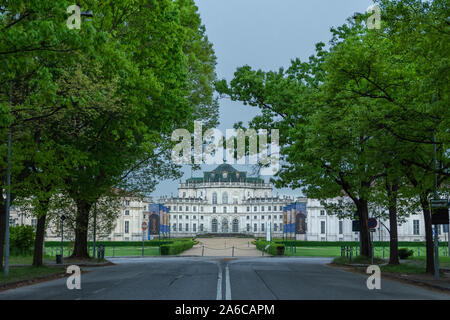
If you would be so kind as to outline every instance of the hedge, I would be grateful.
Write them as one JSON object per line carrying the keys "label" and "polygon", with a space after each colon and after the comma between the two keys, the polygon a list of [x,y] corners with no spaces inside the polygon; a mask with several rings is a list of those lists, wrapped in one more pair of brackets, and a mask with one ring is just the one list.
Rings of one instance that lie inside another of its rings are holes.
{"label": "hedge", "polygon": [[[191,238],[180,238],[176,239],[172,238],[173,239],[162,239],[144,240],[144,247],[156,247],[169,244],[173,244],[175,242],[187,242],[194,240]],[[132,247],[137,246],[142,247],[142,241],[96,241],[96,246],[102,245],[106,247]],[[45,242],[45,247],[60,247],[62,242],[57,241],[49,241]],[[63,244],[64,247],[72,247],[75,243],[72,241],[64,241]],[[88,246],[93,246],[93,242],[88,240]]]}
{"label": "hedge", "polygon": [[[297,247],[334,247],[347,246],[356,247],[361,244],[357,241],[310,241],[292,240],[274,239],[273,242],[285,244],[287,246],[293,245]],[[427,243],[423,242],[416,242],[412,241],[408,242],[402,241],[398,243],[398,247],[425,247]],[[388,241],[374,241],[374,247],[390,247],[390,242]],[[438,244],[442,247],[447,247],[447,241],[442,242],[442,241]]]}
{"label": "hedge", "polygon": [[195,241],[191,240],[188,241],[176,241],[172,242],[174,243],[161,245],[160,250],[161,248],[161,255],[176,255],[185,251],[193,247],[195,243]]}
{"label": "hedge", "polygon": [[[277,248],[280,247],[286,248],[285,247],[285,245],[281,243],[277,242],[269,242],[262,240],[259,240],[255,241],[256,248],[261,251],[267,252],[271,255],[275,256],[278,255],[278,251]],[[265,249],[268,244],[269,246],[268,250]]]}

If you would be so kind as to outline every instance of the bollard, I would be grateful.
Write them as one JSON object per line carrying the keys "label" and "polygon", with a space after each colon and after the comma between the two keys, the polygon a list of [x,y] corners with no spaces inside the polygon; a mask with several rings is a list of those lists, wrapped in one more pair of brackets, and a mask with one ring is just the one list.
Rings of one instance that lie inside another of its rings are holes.
{"label": "bollard", "polygon": [[202,256],[204,256],[204,244],[202,247]]}
{"label": "bollard", "polygon": [[233,244],[232,251],[232,257],[234,257],[234,246]]}

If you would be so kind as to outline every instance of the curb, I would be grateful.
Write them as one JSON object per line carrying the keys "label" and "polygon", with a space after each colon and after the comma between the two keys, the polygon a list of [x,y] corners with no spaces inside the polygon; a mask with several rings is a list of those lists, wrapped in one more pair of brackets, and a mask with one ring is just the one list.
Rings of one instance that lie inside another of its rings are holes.
{"label": "curb", "polygon": [[[450,293],[450,288],[443,287],[438,285],[419,280],[407,278],[402,277],[391,273],[385,273],[382,273],[382,276],[388,278],[392,280],[396,280],[406,282],[411,284],[418,285],[422,287],[426,287],[442,291],[446,293]],[[366,267],[369,265],[353,265],[345,264],[341,265],[337,264],[330,264],[327,264],[328,266],[343,269],[342,267],[351,267],[353,272],[355,272],[361,274],[366,274],[357,268],[359,267]],[[344,270],[347,271],[349,270]]]}

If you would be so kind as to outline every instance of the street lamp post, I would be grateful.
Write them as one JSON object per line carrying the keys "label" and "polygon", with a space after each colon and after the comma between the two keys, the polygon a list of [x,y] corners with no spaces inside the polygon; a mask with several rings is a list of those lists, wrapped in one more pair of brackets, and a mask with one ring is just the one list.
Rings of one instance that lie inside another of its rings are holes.
{"label": "street lamp post", "polygon": [[64,237],[63,230],[63,224],[66,217],[63,214],[60,219],[61,221],[61,263],[63,263],[63,241]]}
{"label": "street lamp post", "polygon": [[97,257],[96,256],[96,230],[97,222],[96,224],[97,214],[97,205],[95,202],[94,207],[94,217],[93,226],[93,258]]}
{"label": "street lamp post", "polygon": [[[5,247],[4,270],[4,274],[7,275],[9,274],[9,260],[10,242],[9,231],[10,209],[10,200],[11,178],[11,150],[12,130],[11,126],[8,134],[7,151],[7,186],[6,205],[5,240]],[[9,99],[11,110],[12,108],[12,81],[10,81],[10,90]]]}

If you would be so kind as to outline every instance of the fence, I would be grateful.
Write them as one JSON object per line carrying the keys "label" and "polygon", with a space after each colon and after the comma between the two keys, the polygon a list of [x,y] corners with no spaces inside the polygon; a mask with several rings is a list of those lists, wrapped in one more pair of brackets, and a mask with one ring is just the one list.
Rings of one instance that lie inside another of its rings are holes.
{"label": "fence", "polygon": [[[351,260],[353,256],[358,256],[359,247],[345,246],[341,246],[341,257],[345,257]],[[389,247],[386,247],[374,247],[374,257],[384,258],[388,257],[390,252]],[[408,246],[408,249],[413,251],[413,256],[419,257],[422,256],[426,256],[426,248],[422,247],[412,248]],[[439,256],[448,257],[449,255],[448,247],[439,247]]]}

